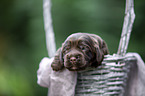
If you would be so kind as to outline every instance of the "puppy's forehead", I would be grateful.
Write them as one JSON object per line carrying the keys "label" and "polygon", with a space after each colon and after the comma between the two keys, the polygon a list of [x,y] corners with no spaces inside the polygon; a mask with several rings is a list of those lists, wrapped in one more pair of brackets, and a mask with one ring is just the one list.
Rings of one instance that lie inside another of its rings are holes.
{"label": "puppy's forehead", "polygon": [[76,33],[71,35],[64,41],[75,40],[76,40],[83,35],[85,34],[80,33]]}
{"label": "puppy's forehead", "polygon": [[76,33],[71,35],[65,40],[64,44],[65,43],[67,43],[69,41],[73,42],[78,41],[84,41],[91,42],[92,40],[90,36],[86,33]]}

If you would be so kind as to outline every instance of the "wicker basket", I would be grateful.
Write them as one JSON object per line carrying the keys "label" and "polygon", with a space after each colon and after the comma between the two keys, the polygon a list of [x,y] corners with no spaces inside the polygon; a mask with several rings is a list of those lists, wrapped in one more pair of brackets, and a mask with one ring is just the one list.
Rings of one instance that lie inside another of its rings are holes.
{"label": "wicker basket", "polygon": [[78,80],[76,88],[76,95],[74,96],[124,96],[125,92],[125,88],[127,84],[128,76],[131,66],[132,65],[135,63],[136,63],[136,59],[133,57],[121,57],[111,56],[107,56],[104,60],[102,64],[102,65],[95,69],[86,69],[88,70],[78,72]]}

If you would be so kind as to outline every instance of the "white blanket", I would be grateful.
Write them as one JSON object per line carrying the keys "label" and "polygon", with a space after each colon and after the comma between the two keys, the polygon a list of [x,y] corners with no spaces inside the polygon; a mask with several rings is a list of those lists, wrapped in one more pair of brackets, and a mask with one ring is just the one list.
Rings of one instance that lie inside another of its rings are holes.
{"label": "white blanket", "polygon": [[50,59],[46,57],[42,59],[39,65],[39,68],[37,72],[37,80],[38,78],[37,82],[40,86],[49,88],[48,96],[74,96],[75,92],[76,81],[77,79],[77,74],[76,72],[72,72],[66,69],[65,69],[62,71],[56,72],[52,70],[51,65],[51,64],[53,60],[53,58]]}
{"label": "white blanket", "polygon": [[139,54],[135,53],[130,53],[126,54],[126,57],[130,56],[134,56],[137,60],[136,64],[133,65],[130,72],[131,76],[130,74],[129,79],[127,86],[128,85],[125,91],[125,96],[145,96],[145,64],[143,60],[142,59]]}

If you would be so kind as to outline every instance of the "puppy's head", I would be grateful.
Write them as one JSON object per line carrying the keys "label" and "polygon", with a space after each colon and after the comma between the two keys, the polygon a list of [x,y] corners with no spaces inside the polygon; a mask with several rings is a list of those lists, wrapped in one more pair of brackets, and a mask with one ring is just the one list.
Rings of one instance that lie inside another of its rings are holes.
{"label": "puppy's head", "polygon": [[[102,61],[105,54],[107,54],[106,50],[108,50],[106,46],[106,44],[104,47],[105,42],[99,37],[100,36],[94,35],[83,33],[75,33],[77,34],[73,34],[67,38],[65,42],[63,44],[61,50],[60,48],[59,61],[61,61],[59,65],[59,66],[64,67],[70,70],[71,71],[78,71],[83,70],[88,67],[90,66],[92,67],[96,67],[101,64]],[[106,47],[106,49],[103,48]],[[53,69],[55,70],[54,67]],[[104,50],[106,51],[103,51]]]}

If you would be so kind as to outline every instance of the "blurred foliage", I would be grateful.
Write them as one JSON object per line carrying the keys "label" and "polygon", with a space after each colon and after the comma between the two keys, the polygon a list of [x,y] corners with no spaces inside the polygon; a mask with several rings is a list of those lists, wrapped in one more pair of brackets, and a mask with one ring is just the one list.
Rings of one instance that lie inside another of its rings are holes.
{"label": "blurred foliage", "polygon": [[[47,55],[45,40],[45,36],[43,20],[43,8],[42,4],[43,4],[42,0],[1,0],[0,3],[0,96],[46,96],[47,92],[47,88],[43,88],[37,85],[37,71],[39,64],[40,60]],[[123,22],[124,16],[125,0],[52,0],[52,12],[53,24],[55,33],[57,48],[61,46],[62,42],[67,38],[67,36],[75,32],[83,32],[94,33],[100,35],[107,43],[110,50],[110,54],[116,53],[119,43]],[[145,37],[145,22],[144,18],[145,14],[144,12],[145,8],[144,4],[145,2],[144,0],[135,0],[135,8],[136,18],[131,37],[129,45],[128,52],[136,52],[140,54],[144,60],[145,56],[145,43],[144,45]]]}

